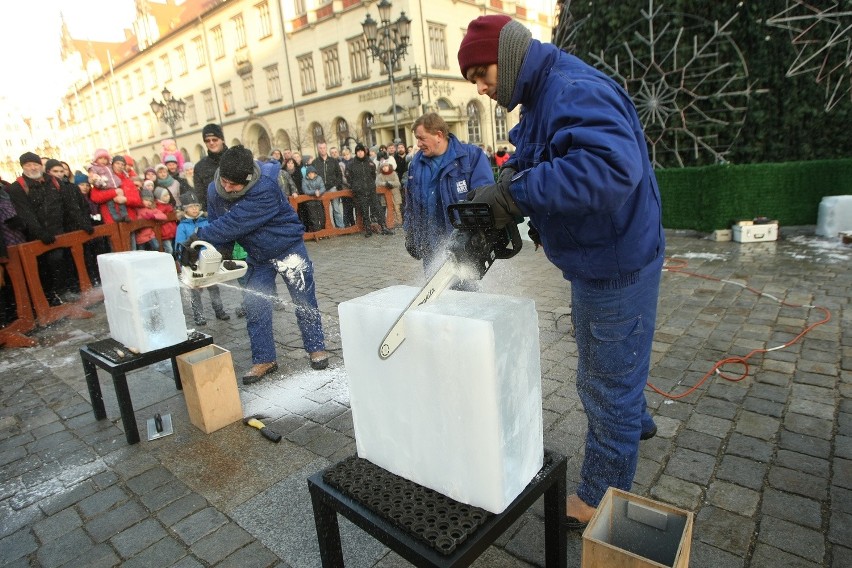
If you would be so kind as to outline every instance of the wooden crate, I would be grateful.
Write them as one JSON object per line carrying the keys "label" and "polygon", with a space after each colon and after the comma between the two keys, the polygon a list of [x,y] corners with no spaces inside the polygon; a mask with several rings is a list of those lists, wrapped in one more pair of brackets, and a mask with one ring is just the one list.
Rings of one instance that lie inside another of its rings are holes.
{"label": "wooden crate", "polygon": [[230,351],[215,345],[210,345],[176,357],[190,420],[194,425],[206,433],[210,433],[243,418],[243,413]]}
{"label": "wooden crate", "polygon": [[607,568],[617,566],[621,568],[687,568],[689,564],[693,521],[693,513],[610,487],[583,534],[582,568]]}

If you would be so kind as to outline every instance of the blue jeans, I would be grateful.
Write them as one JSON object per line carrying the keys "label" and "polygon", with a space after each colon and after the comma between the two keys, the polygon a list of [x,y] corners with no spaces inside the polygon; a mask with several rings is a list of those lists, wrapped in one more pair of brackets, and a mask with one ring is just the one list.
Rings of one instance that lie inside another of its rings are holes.
{"label": "blue jeans", "polygon": [[620,287],[609,287],[598,281],[572,281],[572,316],[579,356],[576,387],[588,419],[585,453],[577,495],[588,505],[597,507],[609,486],[629,491],[636,470],[640,435],[652,429],[654,424],[647,408],[644,390],[648,377],[663,259],[662,255]]}
{"label": "blue jeans", "polygon": [[321,317],[316,298],[312,264],[308,256],[304,243],[300,241],[279,258],[259,264],[250,264],[246,276],[246,290],[244,294],[243,303],[246,314],[247,331],[249,335],[253,364],[266,363],[276,361],[276,354],[272,323],[272,301],[276,294],[275,279],[280,273],[288,289],[295,308],[295,314],[302,337],[305,350],[309,353],[325,350]]}
{"label": "blue jeans", "polygon": [[344,219],[344,215],[342,202],[342,198],[339,198],[331,200],[332,214],[334,227],[341,228],[345,226]]}

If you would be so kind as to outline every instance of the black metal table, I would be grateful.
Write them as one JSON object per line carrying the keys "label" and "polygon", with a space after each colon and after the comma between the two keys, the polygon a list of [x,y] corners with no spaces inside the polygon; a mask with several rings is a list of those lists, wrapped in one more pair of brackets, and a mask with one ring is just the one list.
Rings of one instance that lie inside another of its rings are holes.
{"label": "black metal table", "polygon": [[344,566],[337,513],[345,517],[416,566],[441,567],[468,566],[478,557],[540,497],[544,495],[545,523],[545,565],[551,568],[567,568],[567,539],[565,523],[567,457],[545,450],[544,465],[518,497],[499,515],[459,503],[443,495],[395,475],[361,458],[351,457],[308,478],[322,563],[323,568],[335,568]]}
{"label": "black metal table", "polygon": [[134,354],[128,348],[113,340],[103,340],[79,349],[95,418],[100,421],[107,417],[97,372],[98,367],[109,373],[112,379],[127,441],[130,444],[138,443],[140,439],[134,411],[125,373],[171,358],[175,384],[178,391],[183,389],[175,357],[213,343],[212,336],[194,331],[186,341],[170,346],[144,353]]}

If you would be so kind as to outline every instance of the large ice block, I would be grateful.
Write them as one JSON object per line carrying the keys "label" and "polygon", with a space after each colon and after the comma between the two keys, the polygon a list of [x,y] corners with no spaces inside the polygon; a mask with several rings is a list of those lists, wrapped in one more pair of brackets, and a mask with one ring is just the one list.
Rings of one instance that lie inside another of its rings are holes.
{"label": "large ice block", "polygon": [[815,234],[826,237],[836,238],[840,232],[852,230],[852,195],[837,195],[835,196],[827,196],[822,198],[818,210],[818,219]]}
{"label": "large ice block", "polygon": [[97,256],[111,338],[129,347],[146,352],[177,344],[187,340],[187,331],[181,300],[177,275],[173,258],[168,254],[152,251],[133,251],[102,254]]}
{"label": "large ice block", "polygon": [[543,464],[540,353],[537,315],[533,300],[480,293],[446,291],[437,299],[410,312],[404,320],[406,339],[389,359],[381,360],[377,351],[386,332],[419,290],[406,286],[394,286],[339,304],[340,329],[349,386],[358,455],[383,468],[457,500],[497,513],[502,512],[530,482]]}

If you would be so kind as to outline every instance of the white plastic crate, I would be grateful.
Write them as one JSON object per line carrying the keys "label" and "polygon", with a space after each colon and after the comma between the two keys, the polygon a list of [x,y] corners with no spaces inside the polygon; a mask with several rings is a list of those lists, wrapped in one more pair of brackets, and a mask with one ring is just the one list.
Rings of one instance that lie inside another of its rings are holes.
{"label": "white plastic crate", "polygon": [[778,237],[778,223],[767,223],[765,224],[733,225],[733,240],[740,243],[765,242],[776,241]]}

